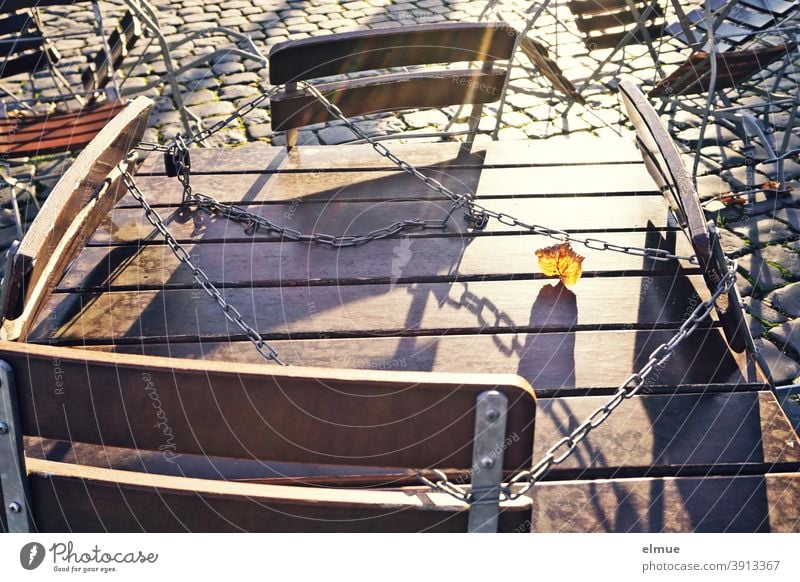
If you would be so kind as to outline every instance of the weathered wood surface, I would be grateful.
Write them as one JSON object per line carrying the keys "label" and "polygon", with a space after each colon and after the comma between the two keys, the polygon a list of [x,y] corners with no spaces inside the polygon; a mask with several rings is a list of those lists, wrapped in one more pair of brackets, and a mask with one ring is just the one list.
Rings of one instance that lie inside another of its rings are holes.
{"label": "weathered wood surface", "polygon": [[[193,190],[225,202],[246,204],[288,202],[307,203],[395,200],[444,199],[444,195],[427,187],[416,178],[398,170],[375,169],[368,171],[341,171],[274,173],[200,174],[191,178]],[[611,195],[635,195],[655,192],[652,181],[641,164],[595,164],[579,166],[557,166],[490,168],[429,168],[423,171],[426,175],[439,181],[457,194],[473,193],[480,198],[539,196],[572,196],[603,197]],[[138,181],[153,206],[175,205],[181,198],[181,187],[176,179],[157,175],[140,177]],[[132,197],[128,196],[121,201],[120,207],[139,206]]]}
{"label": "weathered wood surface", "polygon": [[[250,323],[272,340],[285,360],[320,368],[283,370],[264,366],[238,329],[225,324],[218,307],[201,291],[126,197],[98,229],[48,300],[28,341],[73,347],[24,346],[19,352],[0,351],[17,365],[34,360],[23,375],[26,413],[41,437],[153,450],[164,443],[145,416],[154,414],[141,378],[147,373],[184,454],[226,456],[234,478],[275,483],[275,475],[231,462],[267,458],[311,483],[345,486],[396,483],[405,503],[417,503],[406,468],[422,465],[460,470],[468,466],[471,437],[469,400],[490,384],[519,397],[508,433],[523,435],[507,451],[506,470],[525,465],[574,428],[674,333],[698,301],[710,296],[701,272],[685,261],[660,263],[634,256],[576,248],[584,256],[584,277],[569,289],[538,272],[534,251],[554,241],[495,224],[480,234],[466,229],[459,215],[445,231],[428,231],[345,250],[282,241],[264,233],[248,236],[241,226],[209,218],[198,232],[189,216],[176,216],[168,180],[159,174],[160,161],[149,162],[141,182],[178,238]],[[731,351],[716,319],[711,319],[680,347],[667,366],[657,369],[640,395],[628,401],[532,494],[533,520],[528,505],[505,509],[501,530],[607,530],[791,530],[799,527],[782,498],[766,495],[749,502],[745,489],[775,483],[781,472],[800,470],[798,439],[750,358]],[[629,145],[617,161],[600,147],[567,168],[553,166],[547,150],[492,144],[457,161],[453,143],[405,149],[436,176],[476,191],[487,206],[542,224],[576,231],[619,244],[673,248],[681,255],[691,254],[690,241],[667,220],[667,206]],[[59,466],[51,478],[35,470],[33,493],[52,502],[52,488],[73,502],[75,513],[40,516],[49,529],[93,529],[97,518],[85,516],[86,487],[115,528],[162,531],[176,529],[308,530],[308,517],[327,519],[326,529],[463,529],[463,510],[399,510],[394,519],[376,513],[363,496],[358,506],[335,499],[296,502],[262,489],[245,493],[262,501],[272,519],[224,483],[163,481],[145,485],[142,474],[111,474],[96,453],[91,467]],[[292,228],[340,234],[364,231],[412,215],[441,213],[441,203],[363,147],[272,149],[258,146],[248,150],[196,153],[192,166],[210,170],[192,180],[198,191],[238,201]],[[709,506],[715,494],[727,508],[738,502],[746,519],[713,508],[705,518],[683,491],[695,487]],[[401,435],[357,424],[364,414],[373,424],[392,423],[397,415],[416,416]],[[133,521],[155,495],[178,516]],[[594,482],[602,489],[593,513],[575,509],[574,496],[590,498]],[[54,398],[53,354],[72,390]],[[516,376],[473,376],[481,372],[519,375],[535,386],[539,399],[533,424],[533,391]],[[444,426],[447,438],[413,438]],[[198,498],[228,520],[206,516]],[[124,500],[133,508],[130,514],[109,509]],[[140,469],[123,455],[114,467]],[[316,431],[314,424],[333,419],[335,427]],[[627,504],[616,495],[630,489],[633,500]],[[460,373],[440,378],[412,372]],[[448,403],[435,406],[437,395],[447,394]],[[299,435],[293,446],[280,434]],[[392,392],[402,385],[415,397]],[[301,420],[295,407],[314,413]],[[162,367],[155,355],[173,357]],[[364,394],[382,396],[364,405]]]}
{"label": "weathered wood surface", "polygon": [[[529,333],[501,333],[470,335],[279,340],[271,342],[288,360],[322,367],[336,365],[357,369],[404,371],[431,371],[477,373],[503,373],[513,371],[530,381],[538,396],[607,394],[617,389],[622,380],[643,366],[654,349],[674,335],[672,330],[652,331],[621,331],[600,331]],[[668,366],[647,385],[652,393],[722,392],[757,389],[764,386],[757,379],[751,362],[741,354],[729,354],[724,337],[718,329],[700,329],[682,345]],[[96,350],[232,362],[260,363],[262,358],[247,341],[205,341],[201,342],[120,343],[86,347]]]}
{"label": "weathered wood surface", "polygon": [[[641,163],[641,157],[630,139],[603,140],[602,147],[596,139],[574,136],[526,142],[494,142],[487,144],[475,144],[469,149],[458,143],[438,143],[433,146],[420,147],[419,143],[391,143],[391,150],[403,159],[418,167],[445,166],[449,168],[478,167],[489,168],[493,167],[555,165],[579,165],[603,163]],[[386,169],[394,171],[396,166],[375,152],[370,144],[336,147],[336,156],[330,156],[330,146],[304,146],[288,152],[283,148],[278,148],[259,143],[253,143],[241,148],[201,149],[192,151],[192,175],[207,173],[265,173],[297,171],[308,173],[324,170]],[[145,160],[137,175],[164,174],[164,155],[153,154]]]}
{"label": "weathered wood surface", "polygon": [[[542,278],[543,274],[535,272],[535,251],[545,244],[541,237],[535,235],[509,236],[472,236],[379,240],[343,251],[320,245],[309,247],[306,243],[294,242],[276,244],[272,241],[186,244],[187,251],[201,264],[213,283],[230,287],[279,287],[377,282],[394,284],[422,282],[482,280],[497,277],[497,264],[502,264],[505,278],[521,279]],[[194,281],[191,270],[180,262],[164,244],[146,245],[86,246],[59,283],[58,291],[118,291],[193,287]],[[676,262],[650,261],[631,255],[584,248],[575,250],[586,257],[584,276],[674,275],[680,266]],[[671,249],[671,238],[678,254],[691,255],[691,247],[685,237],[672,234],[655,241],[649,232],[609,233],[603,239],[622,245]],[[685,274],[698,274],[688,262],[681,261]],[[301,253],[305,256],[302,262],[292,259]],[[258,271],[253,268],[254,257],[258,257]],[[408,257],[407,262],[400,256],[401,252]]]}
{"label": "weathered wood surface", "polygon": [[727,533],[800,532],[800,508],[796,502],[800,489],[800,476],[796,472],[748,476],[722,476],[599,480],[593,481],[549,482],[534,487],[531,532],[574,532],[589,533],[612,532],[704,532]]}

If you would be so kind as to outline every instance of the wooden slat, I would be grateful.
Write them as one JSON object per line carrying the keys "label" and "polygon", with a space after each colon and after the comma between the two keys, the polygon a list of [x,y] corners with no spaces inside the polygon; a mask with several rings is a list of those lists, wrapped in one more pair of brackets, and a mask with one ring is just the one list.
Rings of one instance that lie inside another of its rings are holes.
{"label": "wooden slat", "polygon": [[[446,494],[417,488],[394,491],[328,489],[248,484],[152,475],[36,460],[29,462],[31,488],[38,530],[49,532],[183,532],[187,531],[200,532],[369,532],[466,531],[468,506],[461,504]],[[526,532],[529,525],[530,500],[521,498],[513,502],[503,502],[498,530],[506,532]]]}
{"label": "wooden slat", "polygon": [[739,0],[742,4],[770,13],[776,16],[785,16],[788,12],[797,7],[795,4],[786,0]]}
{"label": "wooden slat", "polygon": [[43,50],[38,50],[31,53],[21,55],[17,57],[3,60],[0,64],[0,78],[5,78],[24,73],[31,73],[47,65],[47,58]]}
{"label": "wooden slat", "polygon": [[[726,52],[717,54],[718,75],[715,87],[719,90],[735,87],[790,52],[796,50],[795,43],[777,46]],[[711,65],[708,53],[698,51],[691,54],[687,60],[649,92],[649,96],[656,97],[683,95],[690,95],[707,92],[709,88]]]}
{"label": "wooden slat", "polygon": [[[622,404],[598,430],[592,432],[578,447],[574,454],[553,470],[551,477],[556,480],[606,478],[632,476],[663,476],[720,474],[724,472],[731,475],[763,473],[767,471],[797,471],[800,467],[800,442],[772,392],[760,392],[696,395],[678,394],[637,396]],[[534,439],[534,458],[541,458],[552,444],[569,433],[596,409],[604,404],[608,397],[592,397],[545,399],[538,402],[536,433]]]}
{"label": "wooden slat", "polygon": [[122,193],[118,183],[109,184],[105,190],[101,190],[111,171],[124,157],[132,145],[141,138],[152,102],[146,98],[138,98],[104,128],[65,173],[54,188],[22,241],[14,260],[23,264],[22,272],[28,273],[23,286],[22,313],[11,322],[7,321],[3,331],[6,339],[14,339],[24,334],[40,306],[55,286],[69,263],[101,219],[118,200]]}
{"label": "wooden slat", "polygon": [[504,23],[447,23],[369,30],[326,36],[318,36],[279,44],[272,47],[269,54],[271,83],[276,85],[351,72],[427,64],[510,59],[516,38],[516,31]]}
{"label": "wooden slat", "polygon": [[121,101],[114,101],[94,107],[88,107],[77,113],[27,118],[5,120],[0,126],[0,154],[14,158],[52,153],[58,153],[83,149],[126,105]]}
{"label": "wooden slat", "polygon": [[532,532],[715,532],[719,533],[800,532],[800,509],[795,501],[800,493],[800,476],[796,472],[761,476],[627,479],[600,480],[589,482],[554,482],[537,485],[533,491]]}
{"label": "wooden slat", "polygon": [[[626,378],[643,366],[656,348],[674,335],[675,329],[656,331],[623,330],[617,331],[550,332],[533,334],[504,332],[495,334],[335,339],[280,340],[271,342],[289,363],[321,367],[344,367],[359,369],[481,373],[517,373],[533,385],[538,396],[545,397],[611,393]],[[668,365],[649,381],[647,388],[650,393],[673,393],[677,388],[681,392],[701,392],[751,390],[763,385],[757,378],[753,365],[742,355],[729,352],[721,330],[701,328],[680,346]],[[248,341],[188,343],[172,341],[168,343],[144,343],[92,346],[96,350],[229,362],[260,363],[264,360]]]}
{"label": "wooden slat", "polygon": [[[602,139],[579,134],[574,136],[555,137],[547,140],[536,140],[521,142],[495,142],[466,146],[454,143],[426,143],[422,148],[420,143],[391,143],[389,148],[400,157],[417,167],[446,166],[450,168],[475,167],[507,167],[511,165],[579,165],[599,163],[641,163],[641,158],[630,139]],[[197,149],[192,151],[192,177],[205,173],[271,173],[279,171],[302,171],[308,173],[333,170],[342,171],[365,169],[397,169],[387,159],[377,154],[369,144],[331,146],[298,146],[287,153],[286,148],[270,146],[262,143],[251,143],[239,148]],[[152,153],[147,157],[137,173],[139,177],[150,174],[164,175],[164,154]]]}
{"label": "wooden slat", "polygon": [[[456,104],[479,104],[497,101],[500,97],[506,75],[505,69],[496,69],[489,72],[473,71],[468,69],[388,75],[315,85],[317,89],[349,118],[372,113],[410,109],[438,108]],[[338,119],[314,95],[304,89],[281,92],[270,98],[271,124],[274,131],[281,131]]]}
{"label": "wooden slat", "polygon": [[[536,235],[469,237],[449,237],[418,239],[384,239],[343,251],[320,245],[309,246],[305,243],[284,243],[278,253],[274,244],[264,242],[187,245],[186,250],[201,265],[214,284],[230,286],[304,286],[308,284],[347,284],[370,282],[398,283],[493,278],[523,279],[542,276],[536,265],[535,251],[549,242]],[[82,250],[58,285],[58,291],[110,291],[130,289],[192,287],[195,282],[191,270],[181,265],[170,250],[164,245],[87,247]],[[646,260],[632,255],[575,247],[584,257],[584,276],[615,274],[674,273],[678,266],[672,262]],[[627,246],[673,249],[660,237],[654,241],[651,233],[612,233],[604,237],[607,241]],[[678,242],[677,253],[686,256],[691,254],[691,247],[684,236],[673,237]],[[692,269],[687,261],[682,266]]]}
{"label": "wooden slat", "polygon": [[[728,274],[728,265],[717,234],[713,226],[709,227],[696,190],[672,139],[653,108],[638,88],[629,82],[623,82],[619,87],[627,113],[636,129],[642,151],[654,180],[661,187],[668,202],[691,242],[708,287],[713,293]],[[715,305],[732,348],[738,352],[744,351],[748,345],[752,343],[740,304],[741,299],[734,284],[718,298]]]}
{"label": "wooden slat", "polygon": [[[664,229],[667,225],[667,209],[659,194],[626,199],[630,203],[616,204],[603,197],[516,199],[486,199],[481,202],[489,209],[542,225],[554,225],[563,230],[601,232],[600,239],[608,232],[619,231]],[[386,201],[363,203],[303,204],[274,204],[249,206],[251,211],[280,225],[303,232],[322,232],[334,235],[349,235],[364,234],[402,220],[414,218],[443,220],[450,208],[450,201],[446,200]],[[186,242],[229,242],[277,239],[277,235],[263,230],[247,235],[244,227],[227,219],[205,216],[201,228],[197,228],[190,215],[180,209],[166,207],[157,210],[176,238]],[[98,228],[89,241],[94,245],[125,244],[141,240],[160,240],[139,208],[116,209]],[[408,236],[439,236],[443,233],[461,237],[471,231],[460,210],[450,218],[446,229],[408,230]],[[491,220],[482,233],[526,232],[519,227],[506,226]]]}
{"label": "wooden slat", "polygon": [[27,8],[35,8],[49,6],[62,6],[66,4],[72,4],[87,3],[91,0],[5,0],[2,5],[0,12],[10,12]]}
{"label": "wooden slat", "polygon": [[[583,279],[570,290],[546,280],[450,283],[421,283],[413,285],[359,285],[298,288],[238,288],[226,290],[225,296],[260,332],[271,337],[296,337],[400,335],[510,331],[593,329],[602,326],[644,326],[681,324],[695,302],[695,291],[705,300],[709,294],[701,276],[677,277],[616,277]],[[52,295],[27,339],[34,341],[107,343],[124,338],[128,342],[150,337],[153,341],[225,338],[239,330],[227,323],[218,306],[199,289]]]}
{"label": "wooden slat", "polygon": [[[193,176],[191,182],[194,191],[210,195],[219,201],[228,203],[295,202],[401,200],[442,198],[442,194],[426,186],[415,177],[400,171],[368,171],[256,174],[204,174]],[[466,169],[425,169],[424,174],[439,181],[457,194],[472,193],[479,197],[542,195],[557,196],[571,195],[604,196],[616,194],[651,193],[655,191],[651,180],[642,164],[597,164],[593,165]],[[151,205],[174,205],[181,200],[182,190],[177,179],[160,176],[138,176],[137,181]],[[138,207],[139,203],[129,195],[120,201],[119,207]]]}
{"label": "wooden slat", "polygon": [[[567,3],[571,12],[577,16],[589,16],[628,9],[628,3],[624,0],[571,0]],[[652,3],[645,0],[634,1],[634,5],[640,10]]]}
{"label": "wooden slat", "polygon": [[507,433],[519,435],[505,450],[504,467],[510,471],[530,464],[535,410],[534,390],[516,375],[456,375],[320,369],[295,367],[236,365],[114,354],[3,342],[0,356],[14,368],[24,435],[113,446],[300,463],[319,463],[414,468],[438,467],[464,470],[471,467],[476,396],[487,390],[498,390],[508,397]]}

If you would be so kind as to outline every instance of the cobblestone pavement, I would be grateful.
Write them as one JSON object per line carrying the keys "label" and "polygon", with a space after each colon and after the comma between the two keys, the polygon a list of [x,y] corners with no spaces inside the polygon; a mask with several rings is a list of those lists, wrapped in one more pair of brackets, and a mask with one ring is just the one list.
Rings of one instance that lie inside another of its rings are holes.
{"label": "cobblestone pavement", "polygon": [[[787,195],[758,195],[755,200],[741,206],[726,206],[712,198],[744,187],[745,159],[737,150],[742,144],[733,133],[712,128],[705,134],[710,137],[697,183],[702,198],[709,200],[708,215],[718,219],[725,251],[740,258],[739,284],[746,303],[751,330],[778,384],[800,381],[800,181],[800,162],[787,160],[786,172],[795,190]],[[482,0],[354,0],[153,0],[163,31],[171,42],[214,24],[229,27],[250,35],[264,54],[276,43],[315,35],[419,23],[475,21],[485,5]],[[627,132],[617,97],[612,90],[615,79],[633,74],[646,87],[657,77],[651,59],[643,47],[632,47],[619,54],[606,68],[604,78],[586,87],[587,107],[569,107],[540,80],[525,57],[520,57],[512,73],[511,89],[499,140],[547,138],[567,133],[609,136]],[[188,105],[208,125],[221,119],[267,86],[268,71],[260,63],[227,56],[209,68],[191,70],[179,79]],[[532,35],[547,44],[567,77],[580,87],[597,64],[596,56],[590,56],[563,0],[540,17]],[[439,110],[368,116],[360,124],[371,134],[408,131],[425,133],[439,130],[458,113],[456,107]],[[216,146],[232,146],[258,140],[283,144],[283,135],[271,136],[269,110],[257,108],[248,118],[215,135]],[[146,92],[157,100],[145,140],[166,140],[182,129],[167,87]],[[86,56],[97,50],[97,39],[88,34],[59,40],[56,44],[64,56],[60,65],[70,81],[77,83]],[[71,8],[53,7],[45,9],[45,24],[49,32],[91,27],[94,18],[88,3]],[[300,144],[336,144],[353,138],[350,130],[337,123],[310,127],[300,132]],[[682,112],[665,116],[680,143],[690,148],[698,141],[698,117]],[[160,75],[164,65],[139,65],[130,72],[124,88],[133,94]],[[219,39],[201,39],[172,53],[179,65],[220,46]],[[505,0],[495,14],[520,29],[530,1]],[[687,51],[670,42],[661,45],[661,60],[666,71],[685,60]],[[495,124],[497,105],[488,105],[481,123],[479,139],[488,139]],[[120,0],[101,2],[108,23],[124,9]],[[38,162],[37,174],[60,173],[65,161]],[[34,80],[33,90],[44,97],[55,91],[48,77]],[[800,73],[790,68],[782,88],[796,94]],[[770,168],[759,166],[755,182],[770,180]],[[29,162],[12,168],[21,177],[34,171]],[[800,146],[800,132],[796,126],[791,137],[794,147]],[[10,211],[5,208],[0,219],[9,225]],[[465,119],[457,118],[453,129],[465,128]],[[21,91],[32,90],[24,80],[15,86]],[[135,57],[146,51],[142,42],[134,50]],[[11,239],[13,229],[6,227],[2,239]]]}

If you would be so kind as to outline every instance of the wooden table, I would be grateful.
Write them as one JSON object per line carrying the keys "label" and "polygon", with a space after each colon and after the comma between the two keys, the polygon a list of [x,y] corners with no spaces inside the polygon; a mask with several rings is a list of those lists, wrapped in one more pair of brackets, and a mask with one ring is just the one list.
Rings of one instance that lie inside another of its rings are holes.
{"label": "wooden table", "polygon": [[[250,237],[239,224],[208,216],[200,227],[179,209],[179,182],[163,175],[163,159],[153,154],[138,171],[137,182],[175,235],[230,301],[278,350],[286,362],[311,366],[426,371],[518,373],[530,382],[539,396],[534,445],[535,460],[578,424],[648,358],[653,349],[671,337],[697,303],[710,295],[699,272],[687,263],[657,262],[637,256],[575,248],[585,257],[583,279],[569,288],[539,273],[535,251],[555,242],[493,222],[483,231],[473,231],[457,212],[444,231],[426,229],[344,250],[283,240],[263,231]],[[779,405],[748,358],[730,351],[717,322],[709,322],[683,344],[668,365],[655,372],[640,395],[625,403],[534,491],[533,530],[797,530],[799,480],[783,473],[800,470],[800,446]],[[126,195],[89,240],[48,301],[26,341],[109,351],[240,362],[261,362],[259,354],[194,282],[190,270],[178,263],[131,197]],[[461,151],[458,144],[393,144],[391,150],[456,191],[474,191],[483,204],[532,222],[631,246],[669,248],[681,255],[693,254],[684,234],[671,225],[666,204],[654,186],[630,140],[569,140],[540,142],[496,142]],[[449,205],[442,197],[394,167],[367,146],[301,147],[291,152],[258,144],[243,148],[193,151],[193,189],[226,202],[236,202],[295,230],[360,234],[407,217],[441,218]]]}

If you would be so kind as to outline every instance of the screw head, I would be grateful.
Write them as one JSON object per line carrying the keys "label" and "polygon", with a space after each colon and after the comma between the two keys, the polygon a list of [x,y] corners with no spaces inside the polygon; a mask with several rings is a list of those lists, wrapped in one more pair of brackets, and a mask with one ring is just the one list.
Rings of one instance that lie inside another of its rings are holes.
{"label": "screw head", "polygon": [[500,417],[499,412],[495,409],[489,409],[486,414],[487,419],[491,421],[495,421]]}
{"label": "screw head", "polygon": [[494,464],[494,460],[490,457],[486,456],[480,459],[480,466],[485,469],[491,468]]}
{"label": "screw head", "polygon": [[0,434],[6,434],[9,432],[9,428],[7,424],[4,422],[0,422]]}
{"label": "screw head", "polygon": [[8,504],[8,509],[13,513],[20,513],[22,509],[22,506],[17,502],[12,502]]}

